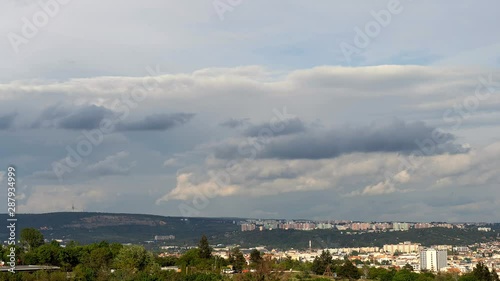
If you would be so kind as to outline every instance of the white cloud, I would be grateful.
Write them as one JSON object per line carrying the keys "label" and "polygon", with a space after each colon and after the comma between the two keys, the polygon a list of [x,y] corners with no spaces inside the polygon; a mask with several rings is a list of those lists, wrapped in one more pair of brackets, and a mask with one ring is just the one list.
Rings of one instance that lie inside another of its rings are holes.
{"label": "white cloud", "polygon": [[163,164],[165,167],[174,166],[177,164],[178,164],[178,159],[176,158],[170,158],[166,160],[165,161]]}
{"label": "white cloud", "polygon": [[224,186],[220,186],[215,180],[211,180],[207,182],[197,183],[192,183],[190,178],[193,174],[181,174],[177,176],[177,186],[170,192],[166,195],[156,201],[157,205],[162,202],[176,199],[179,200],[186,200],[198,197],[203,198],[210,198],[218,196],[225,197],[233,195],[237,192],[240,187],[235,185]]}
{"label": "white cloud", "polygon": [[[232,171],[225,169],[225,161],[217,160],[211,160],[211,170],[197,169],[197,174],[183,174],[179,176],[176,188],[165,195],[164,199],[190,200],[200,194],[209,194],[213,197],[235,195],[255,197],[261,197],[294,192],[306,192],[318,190],[333,190],[343,193],[346,197],[365,196],[370,196],[395,193],[424,192],[437,187],[442,188],[451,187],[455,185],[466,186],[493,184],[498,179],[500,163],[496,160],[500,159],[500,143],[495,143],[478,151],[474,150],[464,154],[448,154],[428,156],[421,158],[418,166],[412,166],[404,170],[398,171],[406,156],[393,153],[363,153],[349,154],[335,159],[307,160],[302,159],[294,160],[259,159],[253,160],[243,160],[234,166]],[[209,174],[218,174],[223,181],[218,182],[210,179]],[[189,182],[189,177],[196,177],[200,183],[194,185]],[[368,183],[361,191],[355,188],[364,183]],[[393,176],[387,178],[386,174],[391,175],[390,171],[395,172]]]}

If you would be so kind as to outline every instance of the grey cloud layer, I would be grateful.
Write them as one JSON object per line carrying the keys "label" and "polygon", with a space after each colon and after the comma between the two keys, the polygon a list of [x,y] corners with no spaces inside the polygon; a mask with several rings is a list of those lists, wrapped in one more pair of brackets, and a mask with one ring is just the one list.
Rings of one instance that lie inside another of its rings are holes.
{"label": "grey cloud layer", "polygon": [[[306,127],[303,123],[299,118],[291,118],[293,119],[283,120],[286,124],[282,130],[276,130],[272,135],[276,136],[286,135],[298,133],[306,131]],[[269,123],[265,123],[251,126],[246,130],[245,129],[244,135],[248,137],[257,137],[262,134],[264,134],[263,130],[268,129],[268,131],[270,126]]]}
{"label": "grey cloud layer", "polygon": [[17,117],[17,113],[9,113],[11,114],[0,115],[0,130],[5,130],[11,128],[13,124],[16,117]]}
{"label": "grey cloud layer", "polygon": [[[391,122],[387,124],[374,124],[370,126],[356,127],[347,127],[339,129],[327,130],[310,129],[305,134],[306,128],[299,119],[294,119],[285,124],[283,132],[272,137],[255,138],[247,140],[241,140],[239,145],[231,144],[221,144],[215,147],[215,157],[228,159],[248,156],[249,151],[258,150],[254,148],[264,147],[257,152],[257,156],[263,158],[292,159],[315,159],[334,158],[344,154],[360,152],[368,153],[373,152],[397,152],[406,154],[423,150],[427,151],[428,140],[432,140],[435,145],[431,154],[456,153],[463,151],[462,146],[452,142],[456,139],[452,134],[441,132],[435,128],[430,127],[421,122],[409,123],[397,120]],[[248,136],[257,137],[259,130],[266,126],[257,126],[252,129],[252,134],[245,134]],[[433,140],[438,135],[438,140]],[[256,146],[258,142],[262,143]]]}
{"label": "grey cloud layer", "polygon": [[81,130],[85,129],[87,130],[97,128],[103,119],[111,117],[114,115],[113,111],[103,107],[94,105],[88,105],[75,107],[59,104],[53,105],[46,108],[32,125],[31,128],[52,128],[74,130]]}
{"label": "grey cloud layer", "polygon": [[58,129],[81,130],[85,129],[87,130],[97,128],[103,119],[112,116],[113,112],[106,108],[94,105],[90,105],[88,106],[84,106],[71,109],[64,108],[50,107],[45,110],[40,117],[34,124],[34,127],[43,126],[45,122],[47,127],[53,126]]}
{"label": "grey cloud layer", "polygon": [[119,114],[103,106],[90,105],[75,107],[66,107],[58,105],[54,105],[49,107],[42,112],[36,121],[32,124],[31,128],[52,128],[74,130],[89,130],[99,128],[104,119],[115,121],[116,124],[115,129],[119,131],[163,131],[185,124],[193,118],[194,114],[187,113],[159,114],[154,114],[148,115],[137,121],[129,120],[130,118],[120,121],[122,119]]}
{"label": "grey cloud layer", "polygon": [[244,126],[249,124],[249,118],[231,118],[227,120],[220,123],[219,125],[225,127],[232,128],[236,128]]}
{"label": "grey cloud layer", "polygon": [[[418,143],[428,139],[432,139],[432,135],[435,128],[429,127],[422,123],[394,122],[388,125],[380,126],[375,125],[366,127],[339,129],[326,132],[321,132],[317,134],[306,134],[295,138],[278,140],[272,140],[265,147],[262,153],[262,157],[268,157],[286,159],[304,158],[311,159],[331,158],[344,154],[356,152],[393,152],[410,153],[421,149]],[[442,135],[436,153],[456,153],[461,146],[452,143],[454,136],[448,133],[441,133]]]}
{"label": "grey cloud layer", "polygon": [[[397,202],[393,209],[405,207],[398,200],[406,196],[419,199],[415,206],[424,206],[430,192],[445,198],[452,192],[479,202],[487,200],[469,188],[491,191],[491,201],[500,200],[494,188],[499,173],[496,159],[498,146],[484,147],[494,142],[499,128],[490,122],[496,115],[482,117],[481,108],[497,109],[498,94],[494,94],[479,103],[476,111],[467,112],[470,117],[460,119],[461,126],[451,129],[461,112],[452,112],[452,123],[442,117],[446,109],[454,110],[453,98],[460,103],[474,92],[480,75],[491,73],[493,82],[500,81],[500,75],[490,69],[469,69],[413,66],[343,67],[321,67],[278,72],[257,66],[233,68],[203,69],[192,73],[164,74],[154,77],[158,84],[149,91],[141,103],[129,108],[129,114],[121,107],[112,106],[117,100],[125,106],[133,88],[142,85],[143,77],[101,77],[56,81],[19,81],[0,84],[0,119],[15,109],[18,114],[13,121],[7,117],[8,129],[0,130],[0,141],[5,150],[0,158],[0,166],[16,163],[32,176],[23,178],[28,187],[19,203],[29,211],[55,211],[72,207],[62,202],[52,206],[46,202],[47,196],[82,198],[79,202],[88,209],[109,206],[109,211],[127,211],[133,197],[140,196],[144,203],[144,212],[179,214],[178,204],[191,201],[203,191],[210,195],[210,205],[199,215],[224,215],[227,208],[220,208],[230,197],[231,204],[244,205],[250,201],[261,211],[288,216],[327,217],[332,213],[350,214],[346,210],[356,211],[360,218],[373,216],[373,206],[383,206],[388,199]],[[67,176],[61,186],[52,169],[51,164],[67,157],[67,145],[77,150],[82,130],[94,129],[105,118],[116,120],[115,127],[82,163]],[[430,153],[423,153],[421,165],[410,171],[398,171],[399,158],[420,150],[419,141],[428,148],[428,139],[434,139],[440,131],[440,144]],[[442,212],[451,217],[471,217],[461,211],[474,207],[457,200],[456,213]],[[292,117],[285,118],[282,130],[271,130],[273,122],[285,108]],[[137,193],[136,186],[146,179],[139,175],[147,175],[147,192]],[[220,185],[212,175],[224,175],[229,174],[227,184]],[[386,181],[383,175],[388,171],[394,172],[394,181]],[[254,210],[243,207],[235,215],[244,215]],[[292,211],[286,206],[292,203],[302,207]],[[432,210],[443,211],[441,207],[429,206]],[[381,213],[379,218],[387,218],[391,214]],[[408,211],[407,218],[416,217]],[[437,214],[435,219],[447,219]]]}
{"label": "grey cloud layer", "polygon": [[143,119],[138,121],[122,122],[117,124],[117,129],[120,131],[162,131],[170,129],[184,124],[190,121],[194,116],[194,114],[186,113],[178,113],[174,114],[155,114],[147,116]]}

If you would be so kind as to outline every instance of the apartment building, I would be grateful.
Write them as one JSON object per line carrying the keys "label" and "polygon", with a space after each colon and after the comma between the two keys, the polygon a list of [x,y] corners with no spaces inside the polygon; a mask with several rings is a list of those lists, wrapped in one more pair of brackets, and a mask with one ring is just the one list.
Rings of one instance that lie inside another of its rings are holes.
{"label": "apartment building", "polygon": [[433,272],[437,272],[442,268],[447,267],[447,251],[445,250],[437,250],[433,248],[428,248],[430,249],[425,249],[420,252],[420,269],[423,270],[428,270]]}
{"label": "apartment building", "polygon": [[419,252],[421,244],[417,243],[412,243],[408,241],[405,241],[407,242],[396,244],[388,244],[383,246],[383,249],[385,252],[392,253],[396,252],[405,253]]}

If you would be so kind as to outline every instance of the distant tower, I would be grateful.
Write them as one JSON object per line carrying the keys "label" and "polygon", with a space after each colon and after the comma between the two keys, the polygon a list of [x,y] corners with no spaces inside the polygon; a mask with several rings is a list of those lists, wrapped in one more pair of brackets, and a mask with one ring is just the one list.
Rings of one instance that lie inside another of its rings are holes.
{"label": "distant tower", "polygon": [[73,202],[72,204],[72,209],[73,213],[75,211],[75,207]]}
{"label": "distant tower", "polygon": [[312,243],[310,239],[309,241],[309,250],[311,253],[312,249]]}

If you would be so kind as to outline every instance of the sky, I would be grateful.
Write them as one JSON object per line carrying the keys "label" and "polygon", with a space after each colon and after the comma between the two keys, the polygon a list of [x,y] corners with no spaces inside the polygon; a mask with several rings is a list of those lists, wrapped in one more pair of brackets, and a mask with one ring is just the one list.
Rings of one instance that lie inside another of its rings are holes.
{"label": "sky", "polygon": [[[139,1],[7,0],[0,4],[0,186],[7,187],[7,166],[14,165],[17,171],[17,212],[39,213],[78,210],[102,212],[144,213],[171,216],[234,217],[302,219],[342,219],[372,221],[499,221],[500,190],[500,63],[499,2],[382,0],[370,1],[304,1],[222,0],[184,1],[152,0]],[[6,202],[6,187],[0,200]]]}

